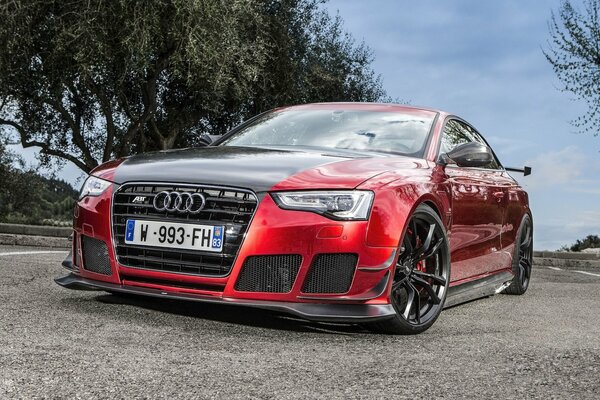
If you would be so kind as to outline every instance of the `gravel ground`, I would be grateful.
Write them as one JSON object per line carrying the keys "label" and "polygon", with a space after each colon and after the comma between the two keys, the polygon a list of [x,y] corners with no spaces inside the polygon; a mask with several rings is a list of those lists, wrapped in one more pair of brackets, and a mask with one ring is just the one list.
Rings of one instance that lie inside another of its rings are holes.
{"label": "gravel ground", "polygon": [[308,323],[269,312],[233,307],[116,296],[95,292],[70,291],[56,285],[52,278],[65,274],[59,264],[67,253],[5,255],[9,252],[40,251],[45,249],[0,246],[0,398],[278,398],[477,398],[597,398],[600,390],[600,277],[536,266],[529,291],[525,296],[498,295],[445,310],[432,328],[423,334],[411,337],[372,334],[357,326]]}

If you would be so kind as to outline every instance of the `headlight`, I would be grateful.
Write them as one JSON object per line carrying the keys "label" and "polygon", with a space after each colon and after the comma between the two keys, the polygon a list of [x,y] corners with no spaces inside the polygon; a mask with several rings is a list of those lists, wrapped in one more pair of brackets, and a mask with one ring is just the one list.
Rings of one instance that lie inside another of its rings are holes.
{"label": "headlight", "polygon": [[79,200],[87,196],[98,196],[104,192],[111,184],[111,182],[92,176],[89,176],[84,183],[79,196]]}
{"label": "headlight", "polygon": [[333,219],[342,220],[364,220],[368,218],[374,195],[373,192],[354,190],[352,191],[310,191],[276,192],[271,194],[277,204],[281,209],[308,211],[318,213]]}

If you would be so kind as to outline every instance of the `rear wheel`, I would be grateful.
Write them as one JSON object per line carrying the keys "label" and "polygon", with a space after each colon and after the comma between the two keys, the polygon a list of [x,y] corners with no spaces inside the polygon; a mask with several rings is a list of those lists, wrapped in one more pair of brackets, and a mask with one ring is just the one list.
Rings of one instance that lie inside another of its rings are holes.
{"label": "rear wheel", "polygon": [[410,219],[399,249],[399,255],[395,269],[393,282],[390,295],[390,300],[396,312],[395,317],[374,323],[370,326],[378,331],[397,334],[416,334],[427,330],[437,319],[443,307],[449,286],[450,270],[450,257],[447,236],[441,220],[432,208],[422,203],[415,211]]}
{"label": "rear wheel", "polygon": [[532,271],[533,247],[533,226],[529,215],[524,215],[521,225],[517,234],[517,240],[515,244],[515,249],[513,257],[513,263],[512,267],[514,276],[509,287],[504,290],[504,293],[514,295],[521,295],[525,293],[528,287]]}

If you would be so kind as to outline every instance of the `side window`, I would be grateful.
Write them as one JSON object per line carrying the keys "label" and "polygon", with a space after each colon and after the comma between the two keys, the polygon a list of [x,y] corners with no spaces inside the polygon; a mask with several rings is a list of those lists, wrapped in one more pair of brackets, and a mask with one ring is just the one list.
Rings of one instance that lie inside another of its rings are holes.
{"label": "side window", "polygon": [[[496,157],[494,156],[492,161],[487,165],[483,168],[496,169],[500,169],[500,164]],[[487,144],[481,135],[476,131],[472,131],[473,134],[476,141],[482,144],[487,145]]]}
{"label": "side window", "polygon": [[[472,128],[468,125],[458,120],[449,120],[446,124],[442,133],[439,154],[448,153],[456,147],[464,143],[475,142],[486,144],[482,137]],[[494,157],[494,160],[483,168],[495,169],[499,169],[499,163]]]}
{"label": "side window", "polygon": [[459,121],[455,120],[449,120],[446,124],[443,131],[441,141],[440,150],[439,154],[448,153],[456,147],[462,144],[471,142],[475,141],[473,136],[468,128],[463,124]]}

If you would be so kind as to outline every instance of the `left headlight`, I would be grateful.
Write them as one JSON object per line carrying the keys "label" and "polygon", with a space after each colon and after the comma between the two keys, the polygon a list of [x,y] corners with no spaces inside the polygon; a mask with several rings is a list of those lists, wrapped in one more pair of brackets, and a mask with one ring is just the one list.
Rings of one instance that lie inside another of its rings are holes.
{"label": "left headlight", "polygon": [[275,192],[271,194],[278,206],[283,209],[315,212],[335,220],[365,220],[368,218],[374,195],[372,191],[349,190],[347,191],[304,191],[282,192]]}
{"label": "left headlight", "polygon": [[79,195],[79,200],[80,200],[87,196],[98,196],[104,192],[111,184],[111,182],[98,178],[94,176],[89,176],[84,183],[82,187],[81,191]]}

